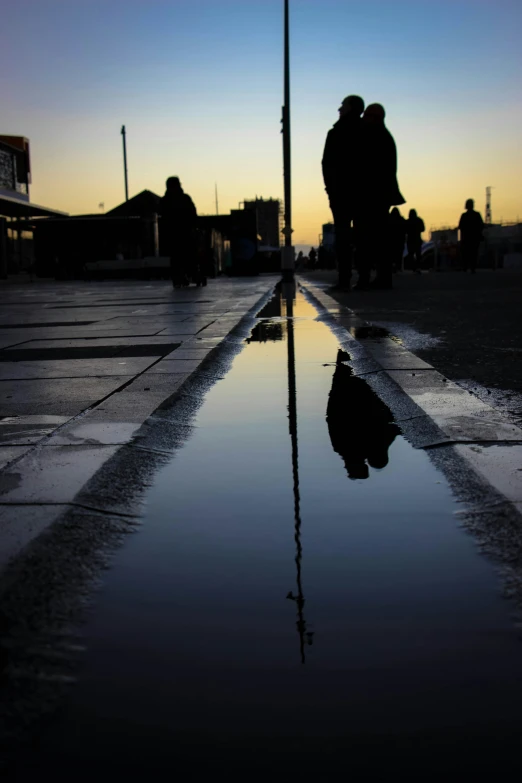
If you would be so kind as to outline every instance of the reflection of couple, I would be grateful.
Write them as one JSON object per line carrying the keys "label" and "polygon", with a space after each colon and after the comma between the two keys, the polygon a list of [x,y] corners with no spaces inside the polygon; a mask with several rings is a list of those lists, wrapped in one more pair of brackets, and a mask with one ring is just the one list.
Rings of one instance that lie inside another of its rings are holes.
{"label": "reflection of couple", "polygon": [[393,417],[390,410],[379,398],[363,379],[354,376],[351,368],[342,363],[344,353],[339,350],[328,403],[326,416],[332,447],[343,459],[349,478],[354,479],[365,479],[369,477],[369,466],[380,470],[388,464],[388,449],[400,431],[399,427],[393,423]]}

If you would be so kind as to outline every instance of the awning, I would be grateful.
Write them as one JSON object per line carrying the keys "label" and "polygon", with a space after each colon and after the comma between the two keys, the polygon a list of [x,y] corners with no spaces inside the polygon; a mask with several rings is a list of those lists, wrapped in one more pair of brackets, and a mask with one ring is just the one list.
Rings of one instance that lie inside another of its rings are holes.
{"label": "awning", "polygon": [[51,216],[62,217],[68,216],[68,213],[40,206],[30,202],[25,202],[19,199],[3,195],[0,195],[0,216],[28,218],[33,217]]}

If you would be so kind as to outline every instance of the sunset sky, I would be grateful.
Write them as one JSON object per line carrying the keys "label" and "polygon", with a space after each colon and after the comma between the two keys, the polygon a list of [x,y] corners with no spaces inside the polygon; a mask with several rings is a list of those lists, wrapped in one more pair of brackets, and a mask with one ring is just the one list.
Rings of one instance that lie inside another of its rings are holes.
{"label": "sunset sky", "polygon": [[[201,214],[214,212],[214,182],[218,183],[220,212],[227,212],[247,197],[282,197],[281,107],[283,98],[283,0],[18,0],[2,7],[0,38],[0,133],[24,135],[30,139],[33,171],[32,201],[72,213],[97,212],[100,201],[108,210],[124,199],[120,127],[127,124],[130,195],[146,188],[162,195],[166,176],[178,174]],[[345,95],[358,92],[369,102],[383,102],[399,151],[399,184],[408,202],[405,208],[416,207],[428,227],[456,223],[467,197],[473,197],[483,213],[485,185],[493,186],[493,218],[507,220],[522,218],[522,1],[516,0],[291,0],[293,176],[295,244],[316,243],[323,222],[331,220],[319,166],[326,133],[337,119],[337,108]]]}

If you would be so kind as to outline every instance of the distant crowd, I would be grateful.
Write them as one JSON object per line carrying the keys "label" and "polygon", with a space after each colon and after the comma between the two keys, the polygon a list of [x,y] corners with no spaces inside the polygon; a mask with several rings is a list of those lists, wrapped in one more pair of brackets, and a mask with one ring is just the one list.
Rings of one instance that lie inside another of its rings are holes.
{"label": "distant crowd", "polygon": [[[426,225],[413,208],[405,220],[397,207],[406,202],[399,189],[397,178],[397,154],[395,142],[385,123],[385,111],[382,105],[374,103],[366,107],[361,96],[351,95],[344,99],[339,109],[339,119],[327,135],[322,162],[324,185],[329,198],[335,229],[335,245],[338,275],[337,288],[346,291],[351,289],[352,269],[357,268],[358,278],[355,290],[392,289],[392,271],[402,267],[405,245],[409,267],[416,272],[420,272],[423,233]],[[474,201],[468,198],[465,212],[460,219],[461,251],[466,268],[475,271],[483,224],[480,214],[474,210]],[[312,248],[308,257],[308,266],[313,268],[317,262],[316,250]],[[297,263],[305,263],[303,254]],[[373,281],[370,276],[375,268],[376,273]]]}

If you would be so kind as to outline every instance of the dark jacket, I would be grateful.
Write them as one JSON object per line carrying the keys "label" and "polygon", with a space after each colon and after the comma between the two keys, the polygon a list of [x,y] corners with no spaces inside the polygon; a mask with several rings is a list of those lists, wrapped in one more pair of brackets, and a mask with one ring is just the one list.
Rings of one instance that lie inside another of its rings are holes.
{"label": "dark jacket", "polygon": [[160,232],[162,243],[169,253],[177,251],[186,252],[195,248],[195,243],[197,227],[197,213],[196,208],[190,196],[183,191],[180,186],[167,190],[160,204],[160,209],[162,218]]}
{"label": "dark jacket", "polygon": [[462,214],[459,224],[459,228],[461,235],[461,242],[465,244],[474,244],[478,245],[482,241],[484,224],[480,213],[474,210],[469,210]]}
{"label": "dark jacket", "polygon": [[362,145],[363,173],[361,187],[361,197],[364,202],[388,207],[405,203],[405,200],[399,190],[397,179],[397,154],[395,142],[393,137],[384,124],[372,124],[362,121]]}
{"label": "dark jacket", "polygon": [[322,168],[325,187],[331,201],[341,199],[347,201],[355,201],[359,195],[361,172],[361,152],[360,148],[362,123],[361,119],[355,115],[347,114],[339,119],[328,133],[325,145],[322,161]]}
{"label": "dark jacket", "polygon": [[161,201],[160,209],[162,217],[168,219],[169,223],[184,231],[195,228],[197,224],[197,210],[190,196],[180,189],[175,191],[167,191]]}
{"label": "dark jacket", "polygon": [[389,217],[389,229],[390,241],[395,245],[404,246],[406,235],[406,220],[399,214],[393,214],[393,211]]}
{"label": "dark jacket", "polygon": [[421,235],[425,230],[425,226],[423,221],[419,216],[409,218],[406,222],[407,242],[408,246],[413,247],[422,246],[422,241]]}

